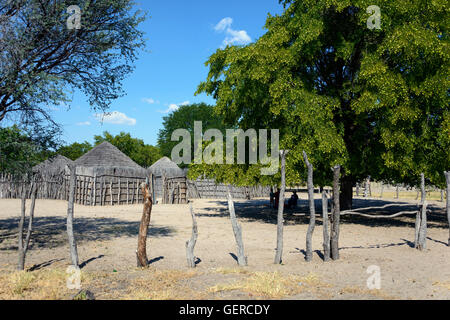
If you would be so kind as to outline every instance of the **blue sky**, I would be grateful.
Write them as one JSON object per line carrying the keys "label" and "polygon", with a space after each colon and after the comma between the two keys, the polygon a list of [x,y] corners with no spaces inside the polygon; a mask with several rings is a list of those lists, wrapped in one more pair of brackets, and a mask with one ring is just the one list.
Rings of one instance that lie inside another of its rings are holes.
{"label": "blue sky", "polygon": [[162,118],[183,103],[205,102],[211,104],[215,102],[212,98],[205,95],[194,96],[198,84],[206,78],[208,70],[204,64],[215,51],[227,43],[244,44],[255,40],[265,33],[264,26],[268,13],[277,14],[282,13],[282,7],[277,0],[247,0],[217,1],[213,0],[169,1],[154,1],[140,0],[139,7],[148,12],[149,19],[139,27],[146,33],[147,51],[140,54],[135,70],[124,82],[125,96],[113,102],[109,111],[114,112],[101,123],[89,106],[84,95],[75,92],[70,110],[65,109],[52,111],[55,120],[64,126],[63,140],[69,143],[86,141],[93,142],[93,136],[100,134],[106,130],[113,134],[117,134],[122,131],[130,132],[132,136],[142,139],[148,144],[156,144],[158,131],[162,126]]}

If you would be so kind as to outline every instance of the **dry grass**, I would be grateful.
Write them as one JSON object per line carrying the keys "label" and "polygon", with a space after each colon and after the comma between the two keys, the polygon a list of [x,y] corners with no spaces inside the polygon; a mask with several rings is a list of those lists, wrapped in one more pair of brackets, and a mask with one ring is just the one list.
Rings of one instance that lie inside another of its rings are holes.
{"label": "dry grass", "polygon": [[[416,200],[417,196],[417,192],[413,191],[400,191],[399,194],[399,200]],[[441,201],[441,196],[440,192],[433,191],[431,192],[427,192],[426,198],[429,200],[437,201]],[[383,197],[382,199],[390,200],[392,199],[396,199],[396,192],[394,191],[384,191],[383,193]],[[381,194],[380,192],[372,192],[372,197],[375,198],[379,198]],[[361,194],[360,192],[360,196],[361,198]],[[420,196],[419,194],[419,198],[420,200]],[[445,200],[445,196],[444,194],[444,198]]]}
{"label": "dry grass", "polygon": [[346,287],[340,290],[338,294],[349,294],[356,295],[363,299],[367,297],[370,297],[370,299],[377,298],[384,300],[395,300],[399,298],[392,296],[381,290],[376,290],[362,289],[358,287],[352,286],[350,287]]}
{"label": "dry grass", "polygon": [[214,271],[216,271],[216,273],[225,274],[223,275],[232,274],[247,274],[251,273],[247,270],[243,268],[218,268]]}
{"label": "dry grass", "polygon": [[311,291],[317,288],[327,286],[318,277],[318,276],[312,273],[304,277],[296,275],[283,275],[278,272],[255,272],[253,273],[246,273],[250,275],[246,279],[230,284],[220,284],[212,287],[208,290],[213,293],[238,290],[249,294],[255,296],[272,299],[279,299],[301,293],[305,290],[309,290]]}
{"label": "dry grass", "polygon": [[205,297],[202,294],[194,291],[182,282],[199,274],[194,270],[185,271],[177,270],[159,270],[149,269],[143,271],[144,275],[139,276],[130,282],[126,294],[122,299],[129,300],[174,300],[197,299],[201,299]]}
{"label": "dry grass", "polygon": [[[23,299],[32,300],[55,300],[68,299],[73,292],[68,289],[66,283],[68,275],[65,270],[59,268],[57,269],[50,269],[34,271],[33,272],[21,271],[12,272],[2,271],[0,275],[0,300],[6,300],[10,299],[19,300]],[[82,272],[81,275],[81,280],[83,284],[88,284],[91,278]]]}
{"label": "dry grass", "polygon": [[448,290],[450,291],[450,281],[445,282],[435,281],[433,284],[433,286],[437,286]]}

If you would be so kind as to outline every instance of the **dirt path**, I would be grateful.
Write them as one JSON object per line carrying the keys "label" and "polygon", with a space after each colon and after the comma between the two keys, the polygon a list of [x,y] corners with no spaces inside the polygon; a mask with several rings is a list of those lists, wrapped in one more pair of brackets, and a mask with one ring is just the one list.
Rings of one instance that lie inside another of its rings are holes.
{"label": "dirt path", "polygon": [[[298,210],[286,213],[283,265],[274,265],[276,230],[276,213],[268,208],[265,200],[237,201],[236,208],[238,218],[243,228],[243,240],[250,265],[243,270],[236,268],[234,239],[225,200],[194,200],[194,208],[198,218],[199,236],[195,252],[200,261],[195,271],[187,270],[185,259],[185,243],[191,236],[191,219],[187,205],[155,205],[152,215],[148,243],[151,270],[137,270],[135,253],[142,205],[106,207],[91,207],[75,206],[75,228],[83,274],[92,276],[87,283],[99,298],[179,298],[220,299],[224,298],[251,299],[260,297],[302,299],[368,299],[377,298],[422,299],[450,299],[450,249],[446,246],[448,227],[441,203],[433,203],[428,232],[428,249],[421,253],[411,247],[414,239],[414,217],[377,220],[353,217],[343,217],[340,242],[341,257],[339,261],[324,263],[321,258],[322,242],[322,227],[319,219],[313,238],[313,247],[316,252],[311,263],[306,263],[304,259],[305,238],[308,219],[300,212],[306,212],[306,201],[301,201]],[[35,230],[26,265],[38,270],[64,269],[69,263],[68,249],[65,231],[66,201],[37,200]],[[11,276],[17,261],[17,226],[20,207],[20,200],[0,200],[0,274]],[[381,290],[369,291],[365,283],[370,275],[366,271],[370,265],[380,266],[381,275]],[[151,277],[164,293],[158,296],[148,294],[154,287],[145,292],[145,277]],[[356,200],[356,206],[380,205],[380,200]],[[286,279],[286,285],[277,289],[279,296],[266,291]],[[262,283],[270,288],[265,291],[258,287]],[[7,298],[8,291],[4,288],[1,298]]]}

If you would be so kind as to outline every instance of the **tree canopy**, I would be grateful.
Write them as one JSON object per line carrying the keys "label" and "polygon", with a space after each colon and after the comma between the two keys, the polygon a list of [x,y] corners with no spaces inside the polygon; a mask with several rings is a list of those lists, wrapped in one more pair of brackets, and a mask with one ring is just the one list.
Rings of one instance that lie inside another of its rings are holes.
{"label": "tree canopy", "polygon": [[146,168],[150,166],[157,161],[162,157],[159,148],[154,146],[145,144],[143,140],[131,137],[129,133],[122,132],[115,136],[111,134],[107,131],[105,131],[102,136],[98,135],[94,136],[94,144],[98,145],[106,141],[117,147],[121,151],[142,167]]}
{"label": "tree canopy", "polygon": [[[99,0],[95,1],[85,0],[72,1],[66,0],[17,0],[0,2],[0,122],[8,115],[16,121],[31,126],[42,121],[48,122],[48,125],[56,125],[48,112],[51,105],[64,105],[70,102],[70,96],[75,88],[84,93],[93,109],[106,110],[113,100],[124,94],[121,88],[122,81],[133,69],[133,63],[136,59],[138,50],[144,47],[143,33],[137,28],[144,19],[144,15],[139,11],[133,11],[134,2],[130,0]],[[76,13],[69,10],[75,3],[80,10],[80,24],[74,28],[69,28]]]}
{"label": "tree canopy", "polygon": [[[315,169],[315,182],[321,186],[331,182],[331,167],[336,164],[342,165],[343,171],[342,183],[348,187],[370,176],[374,179],[400,183],[416,184],[422,171],[435,186],[444,184],[443,171],[450,168],[449,58],[448,21],[449,8],[446,1],[393,1],[317,0],[311,1],[285,0],[282,15],[268,16],[266,26],[267,32],[255,42],[244,47],[232,46],[217,50],[205,64],[210,67],[207,79],[199,85],[197,93],[207,93],[217,100],[215,111],[223,117],[226,123],[243,129],[254,128],[280,129],[280,149],[290,150],[287,163],[287,182],[296,182],[305,177],[306,172],[301,151],[306,151]],[[371,14],[366,11],[371,4],[381,8],[381,29],[369,29],[366,24]],[[224,166],[217,166],[214,171],[229,170]]]}
{"label": "tree canopy", "polygon": [[[214,112],[214,107],[204,103],[198,103],[200,104],[183,105],[177,110],[164,117],[163,118],[163,128],[159,130],[158,139],[158,145],[163,156],[171,157],[172,149],[180,142],[176,141],[171,141],[172,133],[178,129],[187,129],[191,134],[191,140],[192,152],[193,154],[194,138],[194,121],[202,121],[202,133],[209,129],[216,129],[224,131],[225,127],[222,116],[219,115]],[[180,166],[186,166],[186,164],[180,164]]]}
{"label": "tree canopy", "polygon": [[30,173],[33,166],[44,160],[52,154],[56,146],[53,139],[48,139],[51,133],[42,128],[36,132],[34,131],[26,131],[15,125],[11,127],[0,128],[0,172],[4,173],[19,174],[23,174]]}
{"label": "tree canopy", "polygon": [[58,149],[57,153],[70,159],[74,161],[89,151],[93,148],[91,144],[86,141],[82,143],[76,143],[78,142],[72,143],[73,144],[63,146]]}

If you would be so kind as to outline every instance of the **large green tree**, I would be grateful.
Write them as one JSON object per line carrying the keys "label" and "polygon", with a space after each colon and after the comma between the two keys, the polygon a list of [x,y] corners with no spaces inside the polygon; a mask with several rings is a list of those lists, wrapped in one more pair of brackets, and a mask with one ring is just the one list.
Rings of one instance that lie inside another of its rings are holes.
{"label": "large green tree", "polygon": [[[280,130],[281,148],[291,150],[288,159],[288,180],[295,181],[306,174],[301,151],[306,150],[315,169],[315,182],[322,185],[330,182],[332,165],[341,164],[343,169],[341,183],[343,208],[351,207],[352,185],[370,176],[374,179],[416,184],[420,172],[424,172],[433,184],[439,185],[443,183],[442,171],[450,169],[450,112],[449,107],[450,55],[448,33],[449,5],[445,0],[428,1],[420,0],[401,1],[381,0],[287,0],[282,2],[285,11],[280,15],[268,17],[266,24],[267,32],[254,43],[244,47],[231,46],[219,50],[206,62],[210,69],[207,80],[199,85],[198,93],[205,92],[217,99],[216,110],[229,125],[236,125],[242,128],[268,128]],[[375,4],[381,9],[381,29],[368,28],[367,20],[372,16],[366,9]]]}
{"label": "large green tree", "polygon": [[[144,46],[143,33],[137,28],[144,18],[141,12],[133,10],[134,2],[130,0],[0,0],[0,122],[8,116],[15,121],[32,126],[36,123],[43,121],[56,125],[48,112],[52,105],[61,105],[69,103],[74,88],[86,94],[92,109],[106,110],[113,100],[124,94],[121,88],[123,78],[132,71],[138,50]],[[76,12],[74,5],[78,6],[80,12]]]}
{"label": "large green tree", "polygon": [[101,136],[99,135],[94,136],[95,144],[96,145],[100,144],[106,141],[117,147],[121,151],[128,156],[134,161],[141,166],[146,168],[150,166],[162,157],[159,148],[154,146],[145,144],[143,140],[131,137],[129,133],[122,132],[115,136],[106,131]]}
{"label": "large green tree", "polygon": [[55,132],[47,132],[48,128],[41,128],[37,131],[24,130],[15,125],[10,127],[0,127],[0,173],[22,174],[31,173],[32,167],[52,155],[57,145],[54,144],[55,140],[56,139],[50,138]]}
{"label": "large green tree", "polygon": [[[223,117],[215,113],[213,106],[203,103],[197,103],[199,104],[184,105],[163,118],[163,128],[159,130],[158,139],[158,145],[163,155],[170,158],[173,148],[180,142],[171,140],[173,132],[178,129],[187,129],[191,134],[191,139],[192,153],[193,155],[194,143],[194,122],[198,121],[202,122],[202,133],[209,129],[217,129],[225,132],[225,127]],[[180,166],[186,166],[186,164],[180,164]]]}
{"label": "large green tree", "polygon": [[72,160],[76,160],[77,159],[89,151],[93,147],[89,142],[85,141],[86,142],[80,143],[76,142],[69,145],[67,145],[63,146],[58,149],[57,154],[59,154],[68,158]]}

